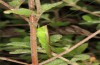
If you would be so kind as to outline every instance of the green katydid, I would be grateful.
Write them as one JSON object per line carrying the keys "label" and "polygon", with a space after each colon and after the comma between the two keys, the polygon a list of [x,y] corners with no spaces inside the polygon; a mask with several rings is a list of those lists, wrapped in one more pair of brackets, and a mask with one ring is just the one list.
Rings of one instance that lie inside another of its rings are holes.
{"label": "green katydid", "polygon": [[39,40],[39,42],[40,42],[42,47],[46,52],[49,57],[53,56],[51,54],[50,44],[48,43],[50,43],[49,40],[50,42],[49,37],[47,26],[48,25],[44,25],[46,26],[38,27],[37,32],[37,36]]}

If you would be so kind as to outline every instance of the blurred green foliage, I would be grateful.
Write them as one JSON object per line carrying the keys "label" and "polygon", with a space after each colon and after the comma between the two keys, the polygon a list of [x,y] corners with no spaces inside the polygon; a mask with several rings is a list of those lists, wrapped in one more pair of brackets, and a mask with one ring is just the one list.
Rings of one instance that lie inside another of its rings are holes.
{"label": "blurred green foliage", "polygon": [[[99,2],[99,0],[95,0],[95,3],[94,0],[57,0],[59,1],[54,0],[54,2],[50,2],[49,0],[44,0],[42,1],[41,2],[42,14],[40,18],[39,23],[37,30],[37,42],[38,46],[39,62],[41,62],[47,59],[49,59],[48,56],[49,54],[51,57],[51,53],[49,51],[56,53],[60,53],[66,50],[67,49],[69,49],[78,42],[85,38],[86,36],[84,35],[80,35],[80,33],[72,34],[71,33],[71,32],[68,34],[61,34],[60,32],[68,33],[69,32],[64,32],[66,28],[66,27],[70,27],[70,25],[75,25],[85,29],[89,31],[89,32],[93,32],[100,29],[100,17],[98,17],[86,12],[84,12],[74,7],[75,6],[77,5],[78,6],[82,8],[90,11],[93,13],[99,14],[100,16],[100,9],[98,9],[100,5]],[[15,14],[27,17],[28,18],[31,14],[35,14],[33,15],[37,16],[36,10],[33,11],[28,9],[27,4],[28,4],[28,0],[3,0],[6,2],[11,6],[15,8],[16,9],[13,9],[9,10],[5,7],[0,6],[0,16],[3,16],[1,17],[0,18],[0,55],[3,56],[7,56],[5,55],[6,53],[9,55],[16,55],[12,58],[23,60],[27,62],[31,62],[30,53],[31,55],[30,43],[29,30],[29,26],[27,22],[23,20],[19,17],[15,15]],[[99,65],[100,57],[100,52],[98,52],[100,49],[100,38],[94,38],[89,41],[88,41],[75,49],[67,54],[64,55],[65,58],[69,60],[69,62],[68,63],[61,59],[56,59],[53,61],[46,64],[44,65],[69,65],[67,64],[76,65],[89,65],[91,57],[92,56],[88,54],[91,53],[94,55],[98,55],[96,56],[99,58],[92,62],[92,65]],[[73,28],[74,31],[79,31],[83,34],[83,31],[81,30],[75,29]],[[12,35],[13,30],[17,33],[13,34]],[[61,28],[63,31],[58,32]],[[8,64],[5,63],[4,65],[10,65],[10,63]],[[0,60],[0,64],[4,63],[4,60],[2,63]],[[8,29],[15,28],[9,31]],[[69,28],[69,31],[71,31],[72,28]],[[7,32],[4,31],[6,30]],[[16,35],[19,34],[21,35]],[[4,52],[5,54],[2,53]],[[74,6],[72,6],[73,4]],[[98,36],[100,36],[99,34]],[[3,36],[4,35],[6,36]],[[93,44],[94,43],[96,44]]]}

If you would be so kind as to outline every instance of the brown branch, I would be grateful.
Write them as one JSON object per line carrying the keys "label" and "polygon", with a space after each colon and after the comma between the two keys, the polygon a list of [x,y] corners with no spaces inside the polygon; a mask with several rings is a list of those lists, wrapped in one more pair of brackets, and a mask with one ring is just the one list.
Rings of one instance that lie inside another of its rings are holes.
{"label": "brown branch", "polygon": [[[30,40],[31,50],[32,64],[30,65],[38,65],[38,59],[37,46],[37,39],[36,32],[37,24],[36,20],[37,20],[35,16],[33,15],[35,14],[31,14],[31,16],[29,18],[30,22],[29,27],[30,25]],[[28,1],[29,9],[32,10],[35,8],[34,3],[35,5],[34,0],[30,0]],[[31,25],[31,23],[32,23],[32,24]]]}
{"label": "brown branch", "polygon": [[[38,59],[37,50],[37,46],[36,33],[36,26],[35,26],[31,24],[30,25],[30,40],[31,50],[32,54],[31,52],[32,60],[32,65],[38,65]],[[37,21],[34,20],[34,16],[31,15],[30,18],[30,22],[34,22],[33,23]],[[36,23],[36,25],[37,25],[37,24]]]}
{"label": "brown branch", "polygon": [[27,63],[23,62],[11,59],[4,57],[0,57],[0,60],[4,60],[17,63],[25,65],[30,65]]}
{"label": "brown branch", "polygon": [[42,65],[54,60],[57,58],[61,57],[61,56],[70,52],[76,48],[84,43],[93,37],[100,33],[100,30],[97,31],[89,36],[78,43],[69,49],[68,49],[65,51],[57,55],[56,56],[49,59],[39,64],[40,65]]}

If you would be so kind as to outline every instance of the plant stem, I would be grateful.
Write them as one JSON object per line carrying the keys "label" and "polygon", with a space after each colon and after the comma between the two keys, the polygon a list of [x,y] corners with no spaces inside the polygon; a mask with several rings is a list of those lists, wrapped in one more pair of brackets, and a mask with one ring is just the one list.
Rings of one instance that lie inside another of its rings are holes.
{"label": "plant stem", "polygon": [[[37,47],[37,38],[36,34],[37,22],[36,23],[37,20],[35,16],[33,15],[35,14],[31,14],[31,17],[30,15],[29,19],[31,23],[29,23],[30,29],[30,40],[31,52],[32,64],[30,65],[38,65],[38,60]],[[34,0],[30,0],[28,1],[29,9],[32,10],[36,7],[35,6]],[[31,24],[32,23],[34,24]]]}
{"label": "plant stem", "polygon": [[37,51],[37,47],[36,34],[36,27],[33,27],[33,25],[30,25],[30,39],[31,51],[32,63],[32,65],[38,65],[38,58]]}

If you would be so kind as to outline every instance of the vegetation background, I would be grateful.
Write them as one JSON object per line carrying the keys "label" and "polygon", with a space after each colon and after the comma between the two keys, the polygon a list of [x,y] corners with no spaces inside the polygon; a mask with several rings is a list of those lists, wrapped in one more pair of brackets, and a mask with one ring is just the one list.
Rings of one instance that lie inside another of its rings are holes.
{"label": "vegetation background", "polygon": [[[100,0],[41,0],[41,15],[39,18],[39,20],[37,26],[37,48],[39,61],[40,63],[52,57],[52,53],[54,53],[58,54],[63,52],[66,50],[71,48],[71,47],[85,38],[89,36],[93,33],[98,30],[100,30]],[[20,65],[21,63],[18,64],[13,62],[9,62],[9,59],[7,59],[6,58],[14,59],[31,64],[31,57],[30,38],[30,31],[28,23],[26,22],[30,15],[33,14],[35,15],[33,16],[38,16],[35,9],[33,10],[29,10],[28,5],[28,0],[0,0],[0,65]],[[98,36],[94,36],[94,37],[83,44],[79,46],[70,52],[62,56],[66,60],[64,60],[60,58],[45,64],[43,65],[69,65],[67,64],[74,65],[100,65],[100,34],[96,35]],[[9,5],[10,6],[5,5],[5,3]],[[26,17],[26,19],[24,18],[23,20],[23,17]],[[33,25],[35,25],[34,22]],[[4,61],[5,59],[7,60],[5,61]],[[13,10],[12,8],[13,6]]]}

